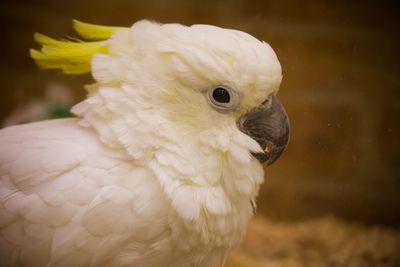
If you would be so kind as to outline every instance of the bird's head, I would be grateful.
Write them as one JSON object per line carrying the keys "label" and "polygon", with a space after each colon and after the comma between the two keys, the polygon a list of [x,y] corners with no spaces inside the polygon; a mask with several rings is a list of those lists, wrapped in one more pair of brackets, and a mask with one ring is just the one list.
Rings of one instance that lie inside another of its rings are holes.
{"label": "bird's head", "polygon": [[158,129],[172,131],[185,138],[191,138],[210,145],[214,149],[225,153],[233,143],[247,150],[245,157],[252,155],[262,162],[273,163],[286,148],[289,138],[289,122],[285,111],[276,96],[282,77],[280,64],[272,48],[267,44],[243,32],[206,25],[195,25],[188,27],[177,24],[159,24],[144,20],[136,23],[130,28],[96,26],[75,21],[75,29],[85,38],[95,40],[91,42],[56,41],[42,35],[36,35],[36,39],[44,46],[41,51],[31,50],[32,57],[36,59],[38,65],[44,68],[61,68],[67,73],[82,73],[90,71],[97,82],[96,93],[103,88],[119,88],[123,94],[122,98],[131,99],[132,109],[135,113],[152,114],[157,116],[148,116],[149,120],[156,118],[158,122],[153,122],[153,126],[160,125]]}

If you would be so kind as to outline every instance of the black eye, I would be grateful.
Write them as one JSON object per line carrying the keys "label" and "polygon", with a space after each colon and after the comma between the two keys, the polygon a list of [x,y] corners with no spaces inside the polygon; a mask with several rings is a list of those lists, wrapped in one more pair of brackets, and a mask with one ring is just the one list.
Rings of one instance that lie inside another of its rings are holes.
{"label": "black eye", "polygon": [[217,88],[215,88],[212,93],[212,96],[215,101],[221,103],[229,103],[231,98],[229,93],[225,88],[219,87]]}
{"label": "black eye", "polygon": [[227,86],[217,86],[208,90],[207,96],[210,106],[219,112],[224,113],[228,113],[235,110],[239,104],[240,100],[239,96],[237,92],[231,88]]}

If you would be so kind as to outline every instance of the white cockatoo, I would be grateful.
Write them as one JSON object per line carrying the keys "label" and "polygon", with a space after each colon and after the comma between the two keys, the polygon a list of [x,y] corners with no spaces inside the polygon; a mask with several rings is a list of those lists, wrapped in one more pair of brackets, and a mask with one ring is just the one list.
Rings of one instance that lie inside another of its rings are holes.
{"label": "white cockatoo", "polygon": [[31,55],[41,68],[60,68],[66,73],[92,73],[95,83],[87,87],[88,97],[71,109],[77,118],[44,121],[6,128],[0,131],[0,266],[102,266],[106,267],[115,266],[222,266],[230,250],[239,243],[253,214],[254,201],[264,176],[262,163],[275,161],[286,147],[289,136],[289,125],[285,111],[275,96],[282,78],[280,62],[269,45],[243,32],[206,25],[185,26],[177,24],[160,24],[144,20],[128,28],[98,26],[75,21],[75,29],[87,42],[75,39],[58,41],[37,33],[34,38],[43,46],[41,51],[31,50]]}

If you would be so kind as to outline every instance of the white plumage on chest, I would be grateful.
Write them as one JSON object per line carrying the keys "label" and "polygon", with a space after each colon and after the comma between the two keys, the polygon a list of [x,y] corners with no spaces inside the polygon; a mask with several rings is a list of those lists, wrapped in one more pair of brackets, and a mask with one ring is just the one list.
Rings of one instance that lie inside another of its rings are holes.
{"label": "white plumage on chest", "polygon": [[[1,173],[1,226],[0,242],[3,253],[13,255],[14,262],[34,266],[45,266],[48,261],[51,266],[70,266],[72,258],[75,266],[128,266],[132,264],[139,266],[160,266],[166,263],[170,266],[190,266],[194,261],[200,266],[217,266],[223,262],[230,248],[240,240],[251,213],[249,199],[231,200],[219,182],[209,188],[176,179],[184,174],[173,167],[172,159],[178,165],[179,158],[168,157],[168,150],[160,149],[160,154],[147,165],[136,165],[125,152],[107,148],[97,139],[92,130],[77,126],[77,119],[65,119],[12,127],[2,132]],[[163,189],[159,181],[171,184]]]}

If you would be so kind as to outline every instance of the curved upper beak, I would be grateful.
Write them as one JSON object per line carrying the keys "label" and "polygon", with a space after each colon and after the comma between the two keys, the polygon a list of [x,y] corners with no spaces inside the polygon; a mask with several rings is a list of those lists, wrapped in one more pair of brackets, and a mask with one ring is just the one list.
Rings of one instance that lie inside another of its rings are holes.
{"label": "curved upper beak", "polygon": [[277,160],[286,148],[289,141],[289,135],[290,129],[288,117],[284,108],[276,97],[274,96],[268,99],[261,105],[252,111],[240,117],[237,122],[238,128],[243,132],[258,142],[261,147],[264,151],[263,153],[252,153],[252,155],[258,159],[262,163],[268,161],[267,165],[270,165]]}

